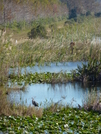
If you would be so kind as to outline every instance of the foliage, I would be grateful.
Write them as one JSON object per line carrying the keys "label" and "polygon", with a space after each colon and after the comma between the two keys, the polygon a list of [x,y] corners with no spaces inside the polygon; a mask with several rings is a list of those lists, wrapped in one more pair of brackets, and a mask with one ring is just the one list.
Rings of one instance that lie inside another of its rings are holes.
{"label": "foliage", "polygon": [[[38,24],[43,26],[44,25],[48,25],[55,22],[55,17],[45,17],[43,18],[39,18],[36,20],[30,22],[31,26],[35,26],[38,22]],[[57,18],[57,17],[56,16],[56,18]]]}
{"label": "foliage", "polygon": [[45,27],[41,25],[36,24],[31,30],[28,34],[28,37],[32,39],[32,38],[41,37],[39,38],[43,37],[46,38],[46,34],[47,34]]}
{"label": "foliage", "polygon": [[50,72],[44,73],[37,73],[37,72],[34,74],[31,73],[27,74],[20,74],[19,76],[17,75],[12,74],[10,75],[9,76],[11,82],[17,82],[19,84],[20,83],[24,83],[22,82],[27,83],[29,83],[27,84],[32,83],[65,83],[73,79],[72,78],[72,77],[70,73],[48,73]]}
{"label": "foliage", "polygon": [[28,27],[28,25],[25,21],[17,22],[18,21],[14,21],[11,23],[6,24],[6,27],[14,30],[22,30]]}
{"label": "foliage", "polygon": [[76,19],[77,15],[76,9],[74,8],[75,9],[71,9],[69,13],[69,19],[73,19],[72,18]]}
{"label": "foliage", "polygon": [[[57,16],[61,16],[63,13],[65,16],[64,10],[65,11],[67,11],[67,9],[66,5],[63,4],[59,1],[61,0],[42,0],[44,1],[40,0],[39,1],[33,0],[29,0],[31,1],[25,0],[15,0],[11,1],[5,0],[1,0],[0,7],[0,18],[4,18],[0,20],[0,23],[4,24],[3,23],[7,24],[8,22],[10,23],[16,20],[18,22],[23,21],[27,21],[28,23],[32,21],[37,19],[46,17],[50,16],[52,17],[56,15]],[[64,11],[63,12],[61,12],[61,9],[62,7]]]}
{"label": "foliage", "polygon": [[92,12],[88,11],[86,12],[86,16],[88,16],[92,14],[90,13]]}
{"label": "foliage", "polygon": [[83,107],[85,110],[89,110],[90,111],[91,110],[101,113],[101,93],[99,90],[97,93],[96,89],[92,89],[91,91],[86,94],[85,94],[83,102]]}
{"label": "foliage", "polygon": [[[88,0],[90,1],[86,0],[75,0],[77,1],[73,0],[60,0],[65,3],[66,3],[69,10],[69,11],[75,8],[77,9],[77,14],[80,14],[85,12],[86,10],[86,12],[89,11],[93,11],[94,12],[96,8],[97,12],[99,8],[100,10],[100,5],[98,1],[96,0]],[[99,4],[99,5],[98,6],[98,4]]]}
{"label": "foliage", "polygon": [[52,25],[49,25],[50,30],[51,28],[51,32],[55,32],[53,31],[57,30],[57,25],[55,24],[50,24]]}
{"label": "foliage", "polygon": [[[9,102],[8,100],[8,96],[7,96],[9,91],[9,93],[12,91],[9,90],[8,92],[4,87],[0,87],[0,116],[4,115],[8,116],[11,115],[18,116],[16,115],[23,116],[28,116],[32,117],[34,115],[38,117],[41,117],[43,113],[43,109],[41,108],[37,108],[29,106],[28,107],[24,105],[16,104],[12,101],[13,102]],[[1,123],[0,126],[1,128]]]}
{"label": "foliage", "polygon": [[9,52],[10,54],[9,48],[8,50],[10,42],[9,41],[7,38],[5,42],[5,40],[3,36],[1,34],[0,41],[0,85],[1,85],[6,82],[4,81],[7,80],[8,73],[10,64],[10,58],[9,60],[10,55]]}
{"label": "foliage", "polygon": [[7,132],[10,133],[46,133],[71,133],[69,134],[76,133],[86,133],[90,134],[92,133],[96,133],[96,134],[101,132],[101,115],[96,114],[98,113],[88,112],[81,110],[70,108],[66,107],[68,108],[58,109],[57,110],[57,111],[52,113],[48,110],[45,110],[43,116],[40,118],[38,118],[34,116],[30,117],[10,116],[4,116],[0,117],[0,130],[5,133]]}
{"label": "foliage", "polygon": [[[25,30],[20,30],[20,33],[15,30],[9,29],[7,27],[7,32],[5,36],[1,36],[0,39],[0,49],[1,47],[0,54],[0,66],[1,64],[0,71],[1,83],[5,83],[3,82],[8,79],[8,72],[10,67],[16,67],[18,70],[18,76],[20,73],[20,67],[31,66],[35,65],[37,61],[38,65],[42,65],[46,62],[62,62],[82,60],[87,60],[88,58],[91,43],[93,36],[100,33],[101,27],[100,29],[101,19],[99,18],[92,18],[86,17],[82,23],[80,23],[70,20],[67,21],[68,25],[64,25],[64,21],[59,22],[55,23],[52,23],[53,27],[54,30],[52,32],[50,26],[51,25],[45,25],[46,31],[50,30],[48,33],[47,31],[48,38],[41,39],[37,38],[33,40],[28,39],[27,36],[28,29],[26,27]],[[96,55],[100,49],[100,44],[95,43],[98,45],[94,45],[95,47],[93,48],[94,50],[91,55]],[[72,39],[76,44],[73,51],[73,54],[71,54],[70,49],[70,43]],[[12,37],[10,37],[11,35],[12,31],[13,33]],[[39,24],[41,23],[41,19],[38,23]],[[16,45],[16,41],[17,39],[18,43]],[[37,23],[33,23],[34,26]],[[94,23],[91,22],[93,21]]]}
{"label": "foliage", "polygon": [[95,13],[96,18],[97,17],[101,17],[101,12],[97,12],[99,13]]}
{"label": "foliage", "polygon": [[75,79],[77,79],[83,82],[94,81],[92,82],[97,81],[101,81],[101,58],[100,56],[100,60],[98,56],[99,53],[97,51],[97,55],[93,56],[95,55],[92,55],[92,47],[91,47],[89,56],[88,57],[88,63],[87,64],[83,64],[83,66],[82,67],[78,66],[78,70],[77,68],[76,73],[75,71],[73,72]]}

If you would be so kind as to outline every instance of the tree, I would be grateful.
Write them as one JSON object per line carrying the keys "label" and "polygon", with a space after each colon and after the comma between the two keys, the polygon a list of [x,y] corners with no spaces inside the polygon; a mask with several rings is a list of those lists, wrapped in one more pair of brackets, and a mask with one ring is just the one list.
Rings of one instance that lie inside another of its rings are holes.
{"label": "tree", "polygon": [[72,9],[76,9],[77,14],[81,14],[85,12],[86,13],[88,11],[92,12],[93,11],[97,10],[98,8],[98,0],[60,0],[65,3],[66,3],[69,10],[70,12]]}
{"label": "tree", "polygon": [[69,19],[75,18],[74,19],[77,17],[77,12],[75,7],[73,10],[72,8],[69,12]]}

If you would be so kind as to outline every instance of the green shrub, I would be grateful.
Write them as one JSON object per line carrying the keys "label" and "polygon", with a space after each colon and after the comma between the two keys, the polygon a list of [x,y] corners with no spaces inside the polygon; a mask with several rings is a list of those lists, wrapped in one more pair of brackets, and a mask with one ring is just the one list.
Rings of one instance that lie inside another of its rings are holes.
{"label": "green shrub", "polygon": [[97,12],[99,13],[95,13],[96,18],[97,17],[101,17],[101,12]]}
{"label": "green shrub", "polygon": [[86,12],[86,16],[88,16],[92,14],[90,13],[92,12],[88,11]]}
{"label": "green shrub", "polygon": [[72,8],[69,12],[69,19],[76,19],[77,15],[77,11],[75,7],[73,10]]}
{"label": "green shrub", "polygon": [[41,25],[37,24],[35,25],[34,26],[28,34],[28,37],[32,39],[33,38],[39,37],[43,37],[46,38],[46,34],[47,34],[45,27]]}
{"label": "green shrub", "polygon": [[81,68],[81,66],[78,66],[77,70],[76,68],[76,73],[75,70],[72,72],[75,79],[76,78],[78,80],[79,80],[85,83],[86,82],[93,81],[91,82],[97,81],[101,81],[101,53],[100,55],[100,59],[98,55],[99,55],[98,51],[96,55],[95,54],[94,56],[92,51],[95,51],[91,48],[93,47],[91,47],[89,56],[87,56],[88,58],[88,63],[87,64],[83,64]]}

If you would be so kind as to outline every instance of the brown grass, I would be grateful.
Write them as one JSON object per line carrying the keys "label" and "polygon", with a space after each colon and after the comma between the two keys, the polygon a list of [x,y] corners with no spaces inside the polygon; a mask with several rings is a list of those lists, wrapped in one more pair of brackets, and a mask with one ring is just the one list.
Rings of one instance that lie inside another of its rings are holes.
{"label": "brown grass", "polygon": [[101,93],[98,94],[96,90],[90,90],[92,91],[86,94],[88,95],[85,95],[83,103],[83,107],[84,109],[90,111],[88,110],[98,111],[96,112],[101,112]]}
{"label": "brown grass", "polygon": [[33,106],[27,106],[29,107],[22,105],[17,105],[13,104],[8,101],[7,100],[6,90],[4,88],[0,88],[0,115],[4,115],[8,116],[12,115],[17,116],[17,115],[22,116],[31,116],[32,117],[34,115],[38,117],[42,117],[43,111],[43,109],[41,108],[37,108]]}

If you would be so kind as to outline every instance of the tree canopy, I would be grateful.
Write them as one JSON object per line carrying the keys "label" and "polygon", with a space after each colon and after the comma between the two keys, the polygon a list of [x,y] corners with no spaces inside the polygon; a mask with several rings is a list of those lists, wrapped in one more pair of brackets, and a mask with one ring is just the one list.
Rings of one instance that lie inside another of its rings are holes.
{"label": "tree canopy", "polygon": [[[29,22],[39,17],[45,17],[49,16],[50,17],[58,15],[65,15],[75,16],[76,18],[77,14],[84,14],[86,15],[87,12],[94,12],[98,11],[98,8],[101,12],[101,8],[98,7],[100,6],[101,7],[100,2],[97,0],[1,0],[0,3],[0,23],[16,21],[24,21],[24,20]],[[77,13],[74,15],[73,14],[75,12]],[[72,18],[71,16],[70,18]]]}

